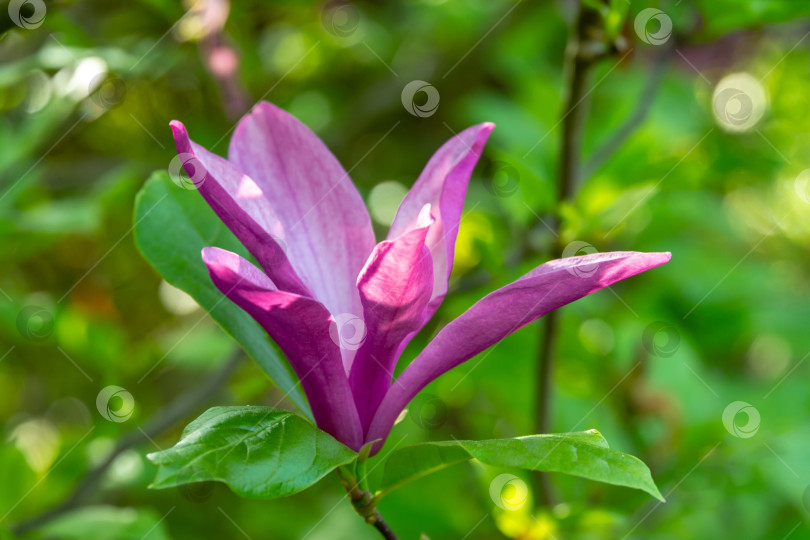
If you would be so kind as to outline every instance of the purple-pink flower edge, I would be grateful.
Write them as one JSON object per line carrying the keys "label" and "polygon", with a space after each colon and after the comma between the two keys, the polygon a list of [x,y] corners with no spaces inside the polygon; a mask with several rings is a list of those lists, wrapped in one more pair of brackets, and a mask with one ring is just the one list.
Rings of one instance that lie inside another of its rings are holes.
{"label": "purple-pink flower edge", "polygon": [[202,257],[218,290],[251,315],[279,345],[300,380],[318,426],[354,450],[373,440],[377,451],[408,402],[429,382],[548,312],[620,280],[670,261],[670,253],[608,252],[549,261],[510,284],[489,294],[444,327],[397,378],[392,373],[405,346],[433,315],[446,294],[468,182],[494,124],[485,123],[468,128],[449,140],[433,155],[400,206],[386,239],[376,245],[370,218],[363,200],[340,163],[313,132],[291,115],[263,101],[240,121],[231,140],[226,161],[190,140],[182,122],[171,122],[178,153],[202,196],[258,262],[261,269],[237,254],[214,247],[203,248]]}

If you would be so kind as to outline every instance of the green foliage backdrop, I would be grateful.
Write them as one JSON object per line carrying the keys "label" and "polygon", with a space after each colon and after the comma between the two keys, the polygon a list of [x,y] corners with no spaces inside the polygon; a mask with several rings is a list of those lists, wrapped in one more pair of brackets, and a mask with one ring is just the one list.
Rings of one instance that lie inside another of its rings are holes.
{"label": "green foliage backdrop", "polygon": [[[406,350],[406,360],[441,326],[488,292],[546,260],[554,242],[548,227],[560,215],[560,243],[588,250],[672,251],[672,262],[564,308],[560,316],[554,383],[553,432],[599,429],[614,449],[640,457],[650,468],[666,504],[638,491],[552,474],[559,505],[539,505],[528,476],[473,461],[409,483],[383,500],[380,509],[401,537],[438,539],[803,538],[810,527],[809,409],[810,293],[810,137],[810,10],[804,2],[751,0],[614,1],[609,9],[624,49],[596,63],[588,80],[580,177],[576,197],[558,207],[556,189],[562,110],[567,88],[564,58],[575,2],[423,0],[342,3],[233,1],[224,26],[217,24],[216,2],[62,0],[11,4],[0,42],[0,538],[12,538],[12,528],[72,497],[83,477],[106,460],[121,437],[132,439],[75,508],[27,535],[31,538],[131,539],[253,538],[326,540],[373,539],[377,534],[354,515],[337,478],[329,475],[312,490],[274,501],[240,499],[221,484],[205,484],[161,491],[146,490],[157,471],[144,455],[174,445],[184,425],[214,404],[294,407],[253,362],[232,360],[235,342],[204,311],[162,280],[137,251],[133,235],[135,197],[153,170],[172,172],[173,146],[168,121],[181,118],[198,142],[223,155],[235,121],[257,100],[266,99],[292,112],[318,133],[348,170],[369,205],[380,239],[402,194],[441,142],[471,124],[492,120],[497,126],[471,182],[450,294],[432,323]],[[533,433],[541,320],[428,386],[393,432],[389,446],[434,440],[500,438]],[[402,88],[414,79],[429,82],[441,96],[437,110],[419,116],[403,106]],[[168,429],[149,430],[171,415],[166,406],[205,386],[219,372],[223,378]],[[511,486],[530,486],[524,499],[513,505],[491,489],[501,474],[515,474]],[[645,8],[661,9],[665,17],[638,32],[634,24]],[[718,101],[724,83],[738,93]],[[179,234],[169,221],[160,225],[165,235]]]}

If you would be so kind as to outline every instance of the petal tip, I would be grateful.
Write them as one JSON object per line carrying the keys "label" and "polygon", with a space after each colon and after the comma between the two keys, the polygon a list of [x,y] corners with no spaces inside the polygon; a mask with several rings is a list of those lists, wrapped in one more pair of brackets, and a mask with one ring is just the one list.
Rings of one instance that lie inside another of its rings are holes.
{"label": "petal tip", "polygon": [[169,125],[170,125],[178,154],[189,153],[193,153],[189,136],[188,135],[187,130],[183,123],[177,120],[172,120]]}
{"label": "petal tip", "polygon": [[643,265],[649,269],[668,263],[671,259],[671,252],[623,252],[633,260],[638,261]]}
{"label": "petal tip", "polygon": [[483,148],[487,141],[491,133],[495,129],[495,124],[491,122],[484,122],[471,128],[474,134],[473,148],[480,154],[483,150]]}
{"label": "petal tip", "polygon": [[250,115],[275,115],[279,113],[285,113],[287,112],[270,102],[262,100],[255,104],[251,110]]}
{"label": "petal tip", "polygon": [[252,110],[254,110],[266,108],[271,108],[271,109],[275,107],[272,103],[266,100],[260,100],[253,106]]}
{"label": "petal tip", "polygon": [[660,252],[656,253],[656,254],[661,261],[661,264],[664,264],[670,261],[672,257],[672,253],[668,251],[666,252]]}
{"label": "petal tip", "polygon": [[172,120],[169,124],[175,138],[187,136],[187,131],[184,125],[181,121],[177,120]]}
{"label": "petal tip", "polygon": [[201,258],[204,263],[207,264],[211,263],[213,261],[215,253],[212,250],[216,248],[210,247],[203,247],[201,250]]}
{"label": "petal tip", "polygon": [[640,255],[642,256],[641,263],[647,269],[651,269],[665,264],[671,261],[672,252],[645,252]]}
{"label": "petal tip", "polygon": [[201,248],[201,257],[203,261],[206,265],[217,264],[223,261],[224,258],[230,253],[226,250],[213,246],[209,246]]}

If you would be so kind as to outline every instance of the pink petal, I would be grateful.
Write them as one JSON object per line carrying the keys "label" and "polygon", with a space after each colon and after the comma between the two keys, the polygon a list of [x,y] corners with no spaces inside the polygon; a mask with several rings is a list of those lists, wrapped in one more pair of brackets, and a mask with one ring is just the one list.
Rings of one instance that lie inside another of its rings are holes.
{"label": "pink petal", "polygon": [[248,261],[238,255],[218,248],[203,248],[203,259],[216,286],[232,301],[251,315],[276,342],[289,360],[305,391],[318,426],[354,450],[358,450],[362,443],[362,430],[347,378],[344,372],[339,348],[329,336],[334,321],[323,305],[312,299],[277,290],[272,281]]}
{"label": "pink petal", "polygon": [[357,284],[363,304],[367,338],[358,351],[350,375],[350,382],[362,423],[367,426],[390,385],[401,345],[406,336],[418,330],[424,323],[424,313],[433,289],[433,265],[429,251],[425,243],[428,225],[409,232],[394,240],[386,240],[376,246],[360,275]]}
{"label": "pink petal", "polygon": [[292,267],[282,247],[285,235],[283,228],[265,195],[253,180],[224,159],[209,152],[189,139],[185,126],[180,121],[172,121],[171,125],[178,153],[189,177],[193,180],[194,185],[219,217],[254,256],[274,282],[283,290],[306,296],[312,295]]}
{"label": "pink petal", "polygon": [[430,229],[426,242],[432,254],[434,269],[434,286],[426,321],[434,313],[446,294],[454,257],[454,249],[468,183],[474,167],[480,157],[485,143],[495,126],[491,123],[484,123],[466,129],[449,140],[432,156],[425,168],[401,204],[387,238],[393,239],[414,228],[420,211],[426,203],[438,210],[433,214],[437,221]]}
{"label": "pink petal", "polygon": [[488,295],[442,329],[393,384],[376,413],[366,436],[366,441],[386,438],[396,418],[411,399],[425,386],[437,377],[496,343],[511,333],[551,311],[616,282],[670,261],[671,253],[610,252],[550,261],[536,268],[516,281]]}
{"label": "pink petal", "polygon": [[[324,144],[310,129],[286,112],[266,102],[261,102],[240,121],[229,146],[229,160],[255,180],[262,191],[271,202],[285,232],[289,256],[295,269],[315,296],[335,316],[346,314],[360,316],[362,308],[355,282],[375,244],[371,221],[362,199],[345,170]],[[348,372],[355,351],[344,349],[344,365]]]}

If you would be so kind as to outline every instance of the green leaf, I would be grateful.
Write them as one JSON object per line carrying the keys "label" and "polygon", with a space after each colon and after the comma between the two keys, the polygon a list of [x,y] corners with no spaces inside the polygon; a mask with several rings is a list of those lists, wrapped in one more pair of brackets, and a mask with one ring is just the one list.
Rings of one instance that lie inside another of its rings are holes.
{"label": "green leaf", "polygon": [[39,530],[44,537],[51,538],[86,540],[107,540],[113,538],[117,540],[167,540],[168,537],[160,515],[150,509],[120,508],[109,506],[93,506],[75,510],[60,516],[44,526]]}
{"label": "green leaf", "polygon": [[226,483],[233,491],[244,497],[265,498],[283,497],[305,489],[339,466],[352,462],[358,455],[326,433],[321,431],[302,418],[291,413],[266,407],[251,406],[211,408],[185,428],[180,441],[173,448],[147,455],[147,458],[160,467],[151,488],[165,488],[198,481],[218,481]]}
{"label": "green leaf", "polygon": [[455,464],[475,459],[487,465],[499,467],[511,467],[540,471],[561,472],[597,481],[643,490],[660,500],[664,500],[652,479],[648,468],[640,459],[608,448],[608,444],[597,430],[564,434],[535,435],[510,439],[498,439],[479,441],[452,441],[424,443],[401,448],[390,454],[385,465],[379,497],[404,484]]}
{"label": "green leaf", "polygon": [[214,285],[201,258],[202,247],[213,245],[241,253],[244,249],[197,192],[176,186],[166,172],[155,172],[136,197],[134,236],[139,250],[150,263],[169,283],[191,295],[210,315],[213,319],[238,341],[250,356],[259,363],[272,380],[303,413],[311,418],[310,409],[287,364],[274,350],[265,331],[245,312],[226,298]]}

